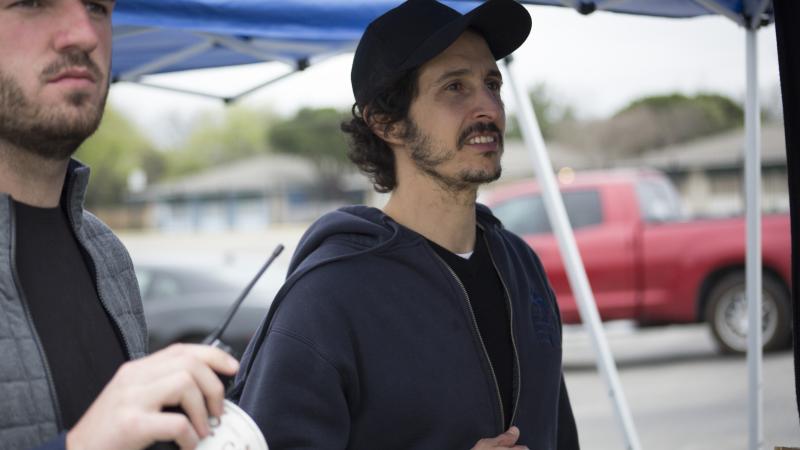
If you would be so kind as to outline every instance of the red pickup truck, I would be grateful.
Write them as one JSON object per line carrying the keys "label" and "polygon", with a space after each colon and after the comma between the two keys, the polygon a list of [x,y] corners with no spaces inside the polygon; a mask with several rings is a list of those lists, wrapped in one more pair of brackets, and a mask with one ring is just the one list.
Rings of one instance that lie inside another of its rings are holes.
{"label": "red pickup truck", "polygon": [[[653,171],[625,170],[579,173],[570,183],[561,183],[560,188],[602,320],[633,319],[643,326],[707,321],[722,352],[742,352],[746,350],[747,310],[745,295],[745,262],[746,244],[745,225],[743,217],[687,220],[674,187],[663,174]],[[523,238],[541,258],[558,299],[563,321],[567,323],[579,323],[580,319],[555,238],[551,231],[539,189],[534,182],[524,182],[497,188],[487,194],[484,200],[506,227]],[[791,332],[790,281],[790,224],[788,214],[764,215],[762,223],[763,291],[763,337],[765,350],[784,348],[790,344]]]}

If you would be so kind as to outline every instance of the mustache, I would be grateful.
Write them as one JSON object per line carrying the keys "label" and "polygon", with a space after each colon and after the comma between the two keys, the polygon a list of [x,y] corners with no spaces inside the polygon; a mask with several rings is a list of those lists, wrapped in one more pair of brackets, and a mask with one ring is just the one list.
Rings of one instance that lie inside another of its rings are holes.
{"label": "mustache", "polygon": [[72,51],[63,55],[62,57],[46,66],[41,75],[42,80],[45,81],[57,75],[62,71],[73,68],[83,68],[89,71],[98,83],[104,79],[103,73],[96,63],[90,58],[88,54],[82,51]]}
{"label": "mustache", "polygon": [[502,146],[503,142],[503,138],[502,133],[498,126],[493,122],[479,122],[466,128],[459,136],[457,142],[457,148],[460,149],[465,145],[468,138],[472,135],[478,133],[493,132],[497,134],[499,146]]}

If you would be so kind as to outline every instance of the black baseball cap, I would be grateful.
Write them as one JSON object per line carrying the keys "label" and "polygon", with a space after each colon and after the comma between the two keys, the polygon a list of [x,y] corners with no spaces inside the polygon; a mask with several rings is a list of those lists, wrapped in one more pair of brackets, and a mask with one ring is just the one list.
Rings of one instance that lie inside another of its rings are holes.
{"label": "black baseball cap", "polygon": [[419,67],[445,50],[469,28],[483,36],[496,60],[503,58],[518,48],[527,38],[531,29],[531,17],[525,8],[514,0],[489,0],[464,15],[453,9],[434,0],[409,0],[373,20],[363,34],[355,53],[351,74],[351,81],[356,102],[360,106],[366,105],[407,71]]}

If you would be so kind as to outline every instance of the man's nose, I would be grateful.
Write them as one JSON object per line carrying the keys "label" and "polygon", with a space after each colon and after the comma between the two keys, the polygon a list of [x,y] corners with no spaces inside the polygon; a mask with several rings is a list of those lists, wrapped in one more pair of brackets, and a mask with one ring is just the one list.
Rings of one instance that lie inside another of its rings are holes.
{"label": "man's nose", "polygon": [[70,0],[63,2],[58,13],[58,25],[53,44],[56,50],[60,52],[77,49],[89,53],[93,51],[97,46],[100,38],[97,27],[82,1],[77,1]]}
{"label": "man's nose", "polygon": [[493,90],[485,86],[477,92],[476,97],[474,113],[474,119],[485,120],[483,121],[499,122],[500,118],[504,117],[504,106],[498,92]]}

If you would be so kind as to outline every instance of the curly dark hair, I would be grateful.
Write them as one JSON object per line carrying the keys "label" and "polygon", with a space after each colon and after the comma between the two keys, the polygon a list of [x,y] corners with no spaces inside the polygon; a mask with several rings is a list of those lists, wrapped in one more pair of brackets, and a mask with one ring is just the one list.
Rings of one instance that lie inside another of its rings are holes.
{"label": "curly dark hair", "polygon": [[[392,126],[398,123],[407,123],[411,103],[417,94],[419,69],[413,69],[401,75],[383,89],[370,101],[363,105],[354,104],[351,111],[353,118],[341,124],[341,130],[349,135],[349,145],[348,158],[369,178],[377,192],[384,193],[394,190],[397,184],[394,153],[385,141],[371,130],[368,123],[372,122],[381,126],[387,134]],[[367,116],[362,115],[366,110]]]}

